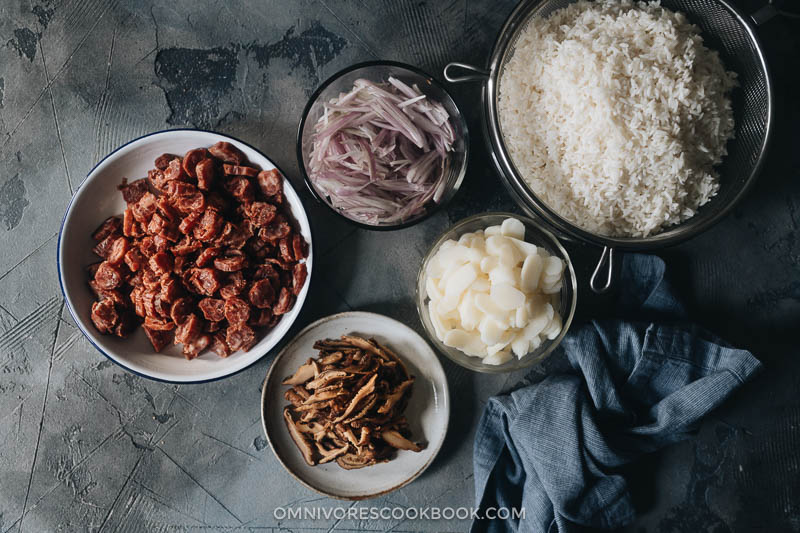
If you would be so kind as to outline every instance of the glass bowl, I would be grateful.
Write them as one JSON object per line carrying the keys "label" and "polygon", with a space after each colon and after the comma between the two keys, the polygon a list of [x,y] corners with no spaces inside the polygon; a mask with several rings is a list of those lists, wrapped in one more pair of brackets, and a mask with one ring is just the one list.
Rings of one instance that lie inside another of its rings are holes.
{"label": "glass bowl", "polygon": [[[529,367],[540,362],[558,346],[566,334],[572,322],[577,302],[577,281],[573,265],[567,252],[554,235],[530,218],[510,213],[486,213],[469,217],[459,222],[440,236],[425,257],[418,274],[416,290],[416,301],[418,313],[424,328],[432,343],[446,356],[455,363],[474,371],[488,373],[506,373]],[[501,224],[506,218],[515,218],[525,225],[525,241],[544,248],[549,254],[559,257],[565,264],[562,288],[553,305],[562,318],[562,328],[560,333],[554,340],[544,339],[537,349],[521,358],[514,356],[507,363],[500,365],[484,364],[481,358],[468,355],[458,349],[445,345],[437,336],[429,312],[427,303],[426,276],[428,264],[444,242],[451,239],[456,240],[463,234]]]}
{"label": "glass bowl", "polygon": [[[469,144],[467,124],[452,98],[440,83],[424,72],[412,66],[396,62],[386,61],[372,61],[353,65],[335,74],[325,81],[312,95],[304,109],[297,133],[297,158],[305,183],[314,197],[338,215],[359,227],[375,230],[391,230],[407,227],[423,220],[444,206],[457,193],[466,172]],[[394,223],[371,224],[347,215],[340,209],[332,205],[327,195],[313,184],[307,170],[313,143],[314,127],[324,112],[324,104],[340,94],[349,92],[357,79],[363,78],[377,83],[386,81],[390,76],[399,79],[408,85],[417,84],[423,94],[432,99],[440,102],[448,112],[455,133],[453,147],[446,161],[446,182],[445,189],[438,203],[429,202],[428,206],[417,216]]]}

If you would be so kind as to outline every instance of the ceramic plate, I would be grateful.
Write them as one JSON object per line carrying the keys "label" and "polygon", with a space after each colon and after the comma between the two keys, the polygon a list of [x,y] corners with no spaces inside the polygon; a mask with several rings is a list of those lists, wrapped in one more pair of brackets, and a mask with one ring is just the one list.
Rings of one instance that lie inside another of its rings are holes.
{"label": "ceramic plate", "polygon": [[[183,154],[193,148],[210,146],[219,141],[231,142],[244,153],[252,164],[266,170],[276,168],[270,159],[248,144],[228,136],[208,131],[181,129],[160,132],[141,137],[119,148],[104,158],[89,174],[73,197],[64,218],[58,244],[58,272],[63,292],[71,314],[86,337],[98,350],[123,367],[143,376],[163,381],[183,383],[211,381],[231,375],[253,364],[271,350],[287,332],[299,313],[307,294],[313,266],[313,246],[309,246],[309,256],[307,260],[308,278],[292,309],[247,352],[237,352],[224,359],[209,351],[190,362],[181,355],[180,346],[171,346],[159,353],[155,353],[141,328],[126,339],[99,334],[91,322],[90,313],[94,298],[87,285],[86,266],[99,260],[92,252],[93,242],[91,234],[109,216],[123,214],[125,204],[117,187],[124,176],[130,181],[145,177],[154,164],[154,159],[163,153]],[[288,180],[284,180],[285,198],[304,238],[311,245],[311,232],[309,222],[300,199]]]}
{"label": "ceramic plate", "polygon": [[[380,496],[408,484],[422,473],[432,462],[444,441],[449,419],[449,396],[446,378],[438,358],[424,339],[409,327],[391,318],[367,312],[345,312],[321,319],[305,328],[276,357],[267,375],[262,394],[262,423],[267,438],[277,458],[298,481],[317,492],[339,499],[358,500]],[[290,436],[283,420],[283,409],[288,403],[283,396],[288,387],[280,383],[285,377],[291,375],[310,357],[316,357],[318,353],[313,347],[314,341],[327,338],[338,338],[345,333],[367,337],[373,337],[380,343],[385,344],[401,358],[415,379],[409,404],[405,411],[411,427],[413,441],[426,443],[425,449],[418,453],[398,449],[397,456],[388,462],[356,470],[345,470],[334,463],[312,466],[308,466]]]}

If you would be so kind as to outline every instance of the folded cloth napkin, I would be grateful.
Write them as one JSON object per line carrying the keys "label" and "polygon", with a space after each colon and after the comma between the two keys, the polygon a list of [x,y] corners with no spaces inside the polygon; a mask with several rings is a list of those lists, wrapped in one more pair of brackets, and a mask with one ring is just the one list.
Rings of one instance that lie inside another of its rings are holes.
{"label": "folded cloth napkin", "polygon": [[[750,352],[733,348],[705,330],[684,322],[686,314],[664,278],[664,262],[656,256],[626,255],[622,265],[618,311],[636,321],[594,321],[568,334],[560,345],[570,365],[566,372],[550,375],[536,384],[528,384],[506,395],[490,398],[479,424],[474,447],[474,474],[477,506],[500,519],[474,521],[472,532],[540,531],[555,532],[618,528],[631,522],[635,514],[627,484],[619,471],[621,466],[664,446],[687,438],[700,420],[755,374],[761,365]],[[494,511],[501,508],[524,510],[524,516]]]}

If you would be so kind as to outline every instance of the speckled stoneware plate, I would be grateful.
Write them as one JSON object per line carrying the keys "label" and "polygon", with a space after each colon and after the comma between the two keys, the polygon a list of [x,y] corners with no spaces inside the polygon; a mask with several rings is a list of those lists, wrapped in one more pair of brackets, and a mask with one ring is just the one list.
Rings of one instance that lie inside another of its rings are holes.
{"label": "speckled stoneware plate", "polygon": [[[419,476],[432,463],[444,440],[448,426],[450,405],[447,381],[441,364],[433,351],[424,339],[409,327],[391,318],[367,312],[345,312],[321,319],[306,327],[276,357],[267,375],[262,392],[262,424],[267,438],[276,457],[292,476],[306,486],[320,493],[337,499],[360,500],[380,496],[404,486]],[[289,435],[283,419],[283,409],[288,403],[283,396],[288,387],[280,383],[285,377],[291,375],[310,357],[316,357],[318,352],[312,348],[316,340],[339,337],[343,334],[353,334],[373,338],[392,349],[403,361],[415,379],[409,404],[405,411],[411,427],[413,441],[426,443],[425,449],[419,452],[399,450],[395,458],[387,462],[356,470],[346,470],[333,463],[309,467]]]}
{"label": "speckled stoneware plate", "polygon": [[284,180],[285,198],[302,234],[310,246],[307,260],[308,278],[293,307],[274,328],[265,333],[259,332],[260,340],[247,352],[238,351],[227,358],[221,358],[209,351],[191,361],[184,359],[179,346],[171,346],[156,354],[141,328],[126,339],[100,334],[91,323],[90,312],[94,298],[87,285],[86,266],[99,259],[92,253],[93,241],[90,234],[109,216],[122,214],[126,205],[117,187],[124,176],[130,181],[144,177],[153,166],[155,158],[164,153],[183,154],[194,148],[210,146],[219,141],[227,141],[242,150],[252,164],[266,170],[276,168],[272,161],[253,147],[237,139],[210,131],[178,129],[153,133],[129,142],[105,157],[89,174],[73,197],[66,212],[59,237],[57,254],[59,279],[69,310],[84,335],[102,353],[121,366],[137,374],[156,380],[178,383],[194,383],[218,380],[251,366],[279,343],[298,315],[308,292],[313,263],[313,249],[310,224],[299,196],[288,181]]}

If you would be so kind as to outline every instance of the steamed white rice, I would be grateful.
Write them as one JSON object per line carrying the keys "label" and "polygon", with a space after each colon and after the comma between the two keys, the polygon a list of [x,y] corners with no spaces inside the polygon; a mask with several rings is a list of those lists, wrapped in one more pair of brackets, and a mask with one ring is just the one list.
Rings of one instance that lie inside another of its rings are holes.
{"label": "steamed white rice", "polygon": [[726,141],[733,136],[733,117],[729,95],[736,82],[734,73],[726,72],[717,53],[704,46],[698,28],[688,22],[684,15],[660,7],[658,2],[646,3],[627,0],[606,0],[597,2],[580,1],[545,18],[535,17],[521,33],[512,56],[501,74],[499,86],[499,114],[502,133],[513,161],[535,193],[561,216],[591,232],[615,236],[645,237],[689,218],[719,190],[718,177],[713,168],[726,154]]}

